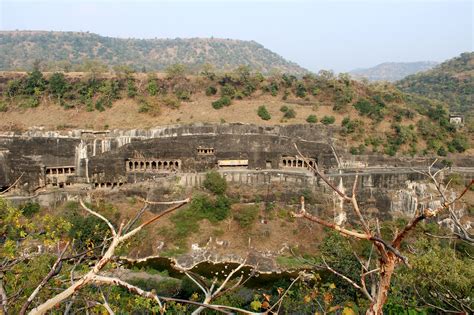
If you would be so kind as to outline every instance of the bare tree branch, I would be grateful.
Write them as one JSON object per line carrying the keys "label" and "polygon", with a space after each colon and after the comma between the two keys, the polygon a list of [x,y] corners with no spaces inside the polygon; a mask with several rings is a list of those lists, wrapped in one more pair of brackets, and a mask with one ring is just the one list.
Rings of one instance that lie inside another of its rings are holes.
{"label": "bare tree branch", "polygon": [[[117,232],[115,230],[108,220],[87,208],[81,200],[81,205],[89,212],[103,219],[112,229],[114,234],[111,242],[106,251],[98,261],[87,273],[77,280],[66,289],[43,303],[32,310],[29,314],[43,314],[55,306],[71,296],[83,287],[94,281],[99,275],[100,270],[112,260],[117,246],[140,231],[141,230],[148,225],[154,222],[165,215],[179,208],[189,201],[189,197],[181,204],[176,205],[155,216],[128,233],[124,234],[123,230],[124,224],[121,224]],[[162,306],[159,301],[160,309]]]}
{"label": "bare tree branch", "polygon": [[82,199],[79,199],[79,201],[82,207],[88,212],[99,218],[106,223],[109,227],[111,231],[113,236],[116,236],[117,233],[116,233],[115,229],[108,219],[105,218],[105,217],[98,213],[92,210],[87,207]]}
{"label": "bare tree branch", "polygon": [[323,262],[325,265],[326,269],[345,280],[357,289],[361,291],[370,301],[373,301],[373,298],[366,289],[365,286],[361,286],[356,283],[356,282],[344,275],[335,270],[329,266],[323,258]]}
{"label": "bare tree branch", "polygon": [[[246,260],[244,260],[241,264],[232,270],[226,277],[219,287],[214,290],[215,285],[217,282],[217,278],[213,280],[210,288],[206,288],[204,283],[199,282],[196,277],[192,276],[189,272],[184,272],[203,292],[205,296],[202,304],[207,305],[214,299],[218,296],[224,291],[222,291],[227,285],[230,280],[239,270],[245,266]],[[201,313],[205,308],[204,306],[200,306],[199,308],[195,310],[192,314],[197,315]],[[230,289],[235,289],[242,281],[243,277],[241,276],[234,285]]]}
{"label": "bare tree branch", "polygon": [[[293,216],[304,218],[330,228],[343,235],[349,236],[359,240],[368,240],[372,242],[379,255],[379,267],[369,271],[370,262],[365,266],[361,263],[362,269],[367,271],[361,273],[361,286],[349,278],[339,273],[330,267],[326,266],[328,270],[340,276],[362,292],[371,300],[371,304],[366,314],[381,314],[384,305],[387,299],[393,273],[399,261],[408,265],[408,260],[399,250],[401,243],[412,230],[422,221],[427,218],[435,216],[442,211],[447,209],[456,225],[458,226],[464,238],[472,240],[461,224],[459,220],[451,207],[457,200],[461,199],[468,190],[473,184],[474,180],[466,187],[462,193],[452,200],[448,200],[444,194],[446,190],[437,181],[436,176],[442,173],[443,169],[437,171],[433,174],[432,169],[436,162],[436,159],[428,168],[428,172],[426,173],[435,184],[442,198],[442,206],[436,210],[426,209],[421,214],[417,214],[402,230],[396,233],[392,242],[385,241],[381,235],[378,220],[376,222],[375,236],[366,222],[359,208],[356,196],[358,173],[352,188],[352,196],[348,196],[331,182],[319,169],[316,163],[313,168],[295,144],[296,151],[303,159],[326,184],[338,195],[345,201],[350,202],[354,211],[358,218],[364,233],[354,230],[350,230],[307,213],[304,206],[304,199],[302,196],[301,205],[301,210],[297,213],[292,213]],[[376,272],[379,280],[375,290],[374,282],[371,295],[366,288],[365,277],[368,275],[372,276]]]}
{"label": "bare tree branch", "polygon": [[60,271],[62,267],[62,259],[65,253],[69,246],[70,242],[68,242],[58,256],[58,257],[55,262],[51,268],[49,273],[45,276],[41,282],[36,288],[30,295],[22,306],[22,307],[19,314],[22,315],[26,314],[26,312],[28,308],[34,299],[38,294],[42,288],[46,285],[49,280],[59,274]]}
{"label": "bare tree branch", "polygon": [[14,187],[15,187],[15,186],[20,180],[25,173],[26,172],[22,172],[20,176],[15,180],[13,184],[12,184],[4,190],[1,193],[0,191],[0,195],[2,195],[6,193]]}

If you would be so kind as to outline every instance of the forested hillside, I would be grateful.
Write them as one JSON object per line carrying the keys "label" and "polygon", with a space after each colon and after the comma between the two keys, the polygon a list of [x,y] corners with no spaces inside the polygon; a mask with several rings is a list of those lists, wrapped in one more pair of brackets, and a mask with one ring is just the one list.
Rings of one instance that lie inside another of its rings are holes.
{"label": "forested hillside", "polygon": [[432,70],[410,76],[398,82],[397,85],[402,91],[413,93],[442,101],[448,104],[451,111],[454,111],[472,114],[474,109],[473,99],[474,91],[474,52],[466,52],[457,57],[444,62]]}
{"label": "forested hillside", "polygon": [[0,99],[0,110],[3,118],[0,128],[6,130],[36,126],[43,126],[50,129],[87,128],[141,128],[167,124],[204,122],[217,123],[231,122],[265,124],[308,123],[340,126],[339,137],[354,155],[372,151],[392,155],[423,155],[434,153],[440,156],[446,156],[450,153],[464,153],[469,147],[469,128],[457,128],[449,122],[448,112],[444,103],[415,95],[405,94],[391,84],[385,83],[368,84],[356,81],[343,74],[336,76],[332,72],[323,71],[316,75],[310,74],[300,79],[292,75],[280,74],[267,77],[244,66],[226,74],[217,74],[205,68],[198,76],[186,76],[182,65],[175,65],[166,69],[166,75],[134,73],[129,69],[123,68],[114,74],[91,72],[79,74],[43,73],[38,70],[28,73],[6,73],[0,79],[0,89],[4,95]]}
{"label": "forested hillside", "polygon": [[423,61],[419,62],[389,62],[383,63],[373,67],[369,68],[356,69],[350,72],[350,74],[357,78],[366,78],[370,81],[387,81],[391,82],[399,80],[409,75],[424,71],[431,69],[437,65],[437,62],[427,61]]}
{"label": "forested hillside", "polygon": [[273,70],[297,74],[308,72],[296,64],[285,59],[254,41],[210,38],[172,39],[128,39],[105,37],[90,33],[67,32],[11,31],[2,31],[0,35],[0,70],[31,70],[34,60],[41,60],[46,70],[78,70],[78,65],[89,59],[97,60],[109,66],[126,64],[138,70],[161,70],[172,64],[181,63],[192,69],[196,69],[207,63],[211,64],[218,70],[230,70],[242,65],[247,65],[264,73],[269,73]]}

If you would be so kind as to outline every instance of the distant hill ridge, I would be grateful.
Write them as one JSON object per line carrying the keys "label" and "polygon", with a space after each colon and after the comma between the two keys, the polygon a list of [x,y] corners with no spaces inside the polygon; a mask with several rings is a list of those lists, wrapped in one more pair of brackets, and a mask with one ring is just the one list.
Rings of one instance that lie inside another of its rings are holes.
{"label": "distant hill ridge", "polygon": [[366,78],[370,81],[386,81],[393,82],[401,79],[409,75],[428,70],[434,67],[440,63],[432,61],[421,61],[419,62],[386,62],[370,68],[364,68],[352,70],[350,73],[356,78]]}
{"label": "distant hill ridge", "polygon": [[450,110],[465,113],[474,116],[474,105],[473,101],[474,93],[474,52],[465,52],[459,56],[448,60],[428,71],[408,76],[396,83],[397,87],[403,91],[408,93],[412,93],[439,100],[449,104]]}
{"label": "distant hill ridge", "polygon": [[269,73],[275,70],[282,72],[296,74],[303,74],[309,72],[295,63],[287,60],[256,42],[231,39],[210,38],[168,39],[144,39],[107,37],[87,32],[13,31],[0,31],[0,70],[30,70],[34,60],[40,60],[47,65],[54,66],[62,62],[70,62],[78,65],[86,59],[96,59],[110,66],[126,64],[140,70],[144,68],[157,71],[161,70],[172,64],[182,63],[193,69],[197,69],[207,63],[222,71],[234,69],[241,65],[247,65],[264,73]]}

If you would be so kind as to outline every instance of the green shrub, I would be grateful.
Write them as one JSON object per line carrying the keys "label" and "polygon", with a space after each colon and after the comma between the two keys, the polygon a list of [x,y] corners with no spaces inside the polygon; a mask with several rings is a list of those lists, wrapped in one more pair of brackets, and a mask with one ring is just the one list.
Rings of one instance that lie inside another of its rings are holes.
{"label": "green shrub", "polygon": [[269,92],[272,96],[277,96],[278,94],[279,88],[277,83],[275,82],[271,82],[271,83],[264,87],[263,89],[265,92]]}
{"label": "green shrub", "polygon": [[385,147],[385,153],[390,156],[395,156],[396,152],[398,151],[398,147],[394,145],[389,145]]}
{"label": "green shrub", "polygon": [[230,212],[230,208],[231,204],[230,200],[225,196],[223,195],[219,195],[216,199],[213,206],[212,211],[212,216],[215,220],[220,221],[221,221],[227,218]]}
{"label": "green shrub", "polygon": [[289,108],[288,111],[285,112],[284,117],[285,118],[289,119],[297,117],[296,116],[296,112],[293,108]]}
{"label": "green shrub", "polygon": [[306,120],[309,123],[317,123],[317,116],[315,115],[309,115]]}
{"label": "green shrub", "polygon": [[319,121],[325,125],[333,124],[335,121],[335,117],[333,116],[325,116]]}
{"label": "green shrub", "polygon": [[191,98],[191,91],[186,87],[176,87],[173,91],[173,93],[179,100],[184,101],[189,101]]}
{"label": "green shrub", "polygon": [[159,90],[156,78],[150,78],[148,82],[147,89],[149,95],[153,96],[157,95]]}
{"label": "green shrub", "polygon": [[81,249],[84,249],[91,244],[97,245],[101,243],[108,234],[109,230],[105,222],[98,218],[94,216],[88,216],[84,217],[76,213],[68,214],[67,220],[73,225],[69,231],[69,236],[75,240],[75,246]]}
{"label": "green shrub", "polygon": [[234,212],[233,217],[238,223],[242,228],[250,228],[254,223],[258,216],[259,210],[258,206],[254,205],[250,205],[252,206],[246,206],[242,207],[236,211]]}
{"label": "green shrub", "polygon": [[105,102],[103,98],[99,98],[95,103],[95,109],[96,109],[101,112],[104,111],[105,111],[105,106],[104,108]]}
{"label": "green shrub", "polygon": [[355,103],[354,106],[359,112],[360,116],[367,116],[375,120],[379,121],[384,118],[384,113],[385,103],[382,101],[377,101],[377,98],[375,98],[376,102],[375,104],[364,98],[362,98]]}
{"label": "green shrub", "polygon": [[280,107],[280,111],[284,113],[286,113],[289,109],[289,107],[285,105],[284,105]]}
{"label": "green shrub", "polygon": [[224,107],[224,106],[228,106],[231,105],[231,98],[227,96],[223,96],[218,100],[212,103],[212,107],[215,109],[220,109]]}
{"label": "green shrub", "polygon": [[446,156],[447,154],[447,152],[444,146],[441,146],[438,150],[437,152],[438,156]]}
{"label": "green shrub", "polygon": [[138,93],[137,90],[134,79],[130,78],[127,81],[127,96],[131,98],[134,98],[137,94]]}
{"label": "green shrub", "polygon": [[452,153],[455,150],[460,153],[461,153],[469,149],[469,144],[467,140],[464,136],[458,135],[456,135],[453,139],[448,145],[448,150],[449,148]]}
{"label": "green shrub", "polygon": [[211,96],[216,94],[217,93],[217,89],[213,86],[210,86],[206,88],[205,92],[206,96]]}
{"label": "green shrub", "polygon": [[360,155],[365,153],[366,148],[364,144],[362,144],[357,147],[351,146],[350,149],[350,153],[353,155]]}
{"label": "green shrub", "polygon": [[342,134],[349,134],[353,133],[357,131],[361,132],[363,129],[363,122],[359,120],[355,119],[356,120],[352,120],[348,117],[346,117],[342,120],[341,125],[343,128],[342,129]]}
{"label": "green shrub", "polygon": [[24,100],[20,105],[20,107],[27,108],[34,108],[39,106],[40,102],[38,97],[36,97],[32,96],[34,97],[29,97]]}
{"label": "green shrub", "polygon": [[19,79],[13,79],[8,81],[7,86],[6,92],[9,97],[13,97],[18,95],[22,93],[23,91],[23,84],[21,80]]}
{"label": "green shrub", "polygon": [[41,73],[38,69],[34,69],[31,73],[28,73],[24,83],[24,93],[30,95],[36,95],[38,90],[40,92],[45,90],[46,85],[46,81],[43,76],[42,71]]}
{"label": "green shrub", "polygon": [[243,92],[239,91],[236,91],[235,96],[234,94],[234,98],[238,100],[242,100],[244,97],[245,96]]}
{"label": "green shrub", "polygon": [[167,228],[160,232],[163,236],[168,238],[173,241],[177,241],[185,239],[190,236],[190,235],[199,231],[199,226],[198,222],[200,219],[197,213],[193,207],[193,204],[199,201],[194,199],[193,200],[189,208],[175,213],[170,219],[174,224],[174,228]]}
{"label": "green shrub", "polygon": [[40,206],[38,203],[34,202],[28,202],[21,207],[21,208],[23,215],[27,217],[31,217],[35,214],[39,212],[40,208]]}
{"label": "green shrub", "polygon": [[0,112],[6,112],[8,109],[8,104],[7,106],[6,102],[0,101]]}
{"label": "green shrub", "polygon": [[364,98],[359,100],[354,104],[354,107],[358,110],[361,115],[367,115],[371,113],[373,105],[371,102]]}
{"label": "green shrub", "polygon": [[199,220],[206,219],[212,222],[215,222],[223,220],[227,218],[230,212],[231,201],[225,196],[223,195],[216,196],[218,197],[214,199],[209,198],[208,196],[203,194],[198,195],[194,196],[189,208],[189,212],[186,220],[192,221],[194,223]]}
{"label": "green shrub", "polygon": [[173,96],[167,96],[162,98],[161,97],[161,101],[164,105],[173,109],[177,109],[180,107],[181,103],[180,101],[177,97]]}
{"label": "green shrub", "polygon": [[229,84],[225,84],[225,85],[221,87],[221,96],[224,97],[234,98],[236,91],[235,87]]}
{"label": "green shrub", "polygon": [[206,177],[203,183],[203,186],[210,191],[217,195],[221,195],[224,194],[227,188],[227,183],[225,179],[219,173],[215,171],[211,171],[206,174]]}
{"label": "green shrub", "polygon": [[307,92],[306,88],[302,82],[298,82],[296,85],[296,90],[295,95],[300,98],[304,98],[307,94]]}
{"label": "green shrub", "polygon": [[264,105],[260,105],[262,106],[259,106],[258,111],[257,113],[259,117],[263,120],[270,120],[271,118],[271,116]]}
{"label": "green shrub", "polygon": [[63,96],[67,89],[67,83],[65,77],[63,73],[55,73],[50,77],[49,82],[49,89],[52,95],[56,97],[63,97]]}

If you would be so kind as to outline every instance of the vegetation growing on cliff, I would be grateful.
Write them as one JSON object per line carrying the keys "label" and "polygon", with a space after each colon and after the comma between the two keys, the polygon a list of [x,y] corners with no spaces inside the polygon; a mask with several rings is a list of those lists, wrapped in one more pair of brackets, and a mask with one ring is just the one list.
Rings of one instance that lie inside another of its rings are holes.
{"label": "vegetation growing on cliff", "polygon": [[[137,112],[157,118],[165,111],[179,110],[181,118],[187,114],[193,122],[195,100],[207,102],[209,106],[219,110],[216,115],[230,107],[237,113],[244,109],[239,102],[251,102],[266,99],[266,106],[258,105],[255,112],[262,120],[270,123],[300,121],[314,124],[318,123],[316,114],[323,109],[325,114],[320,121],[323,125],[340,124],[339,134],[348,142],[348,146],[358,147],[365,146],[367,150],[359,150],[359,154],[372,151],[383,152],[390,155],[407,155],[434,154],[445,156],[449,153],[466,151],[469,147],[469,127],[459,128],[449,123],[449,112],[445,103],[412,94],[405,94],[389,83],[368,84],[355,81],[343,73],[337,76],[327,71],[322,71],[316,75],[308,74],[300,78],[286,74],[276,74],[266,77],[246,66],[240,66],[231,72],[219,74],[210,66],[204,67],[198,76],[186,76],[186,67],[176,64],[167,68],[165,76],[153,74],[144,75],[136,73],[130,67],[115,67],[115,74],[104,73],[98,65],[90,65],[90,71],[79,77],[57,72],[50,74],[43,73],[36,68],[25,75],[7,76],[5,83],[1,86],[2,94],[0,110],[9,113],[55,104],[65,109],[74,109],[79,112],[101,112],[113,107],[118,100],[126,100],[138,104]],[[297,107],[311,109],[311,114],[302,117],[298,115]],[[278,107],[278,103],[283,114],[276,118],[276,112],[271,110],[269,106]],[[249,118],[232,115],[242,123]],[[181,110],[183,104],[187,104],[185,112]],[[375,144],[371,139],[379,139]]]}

